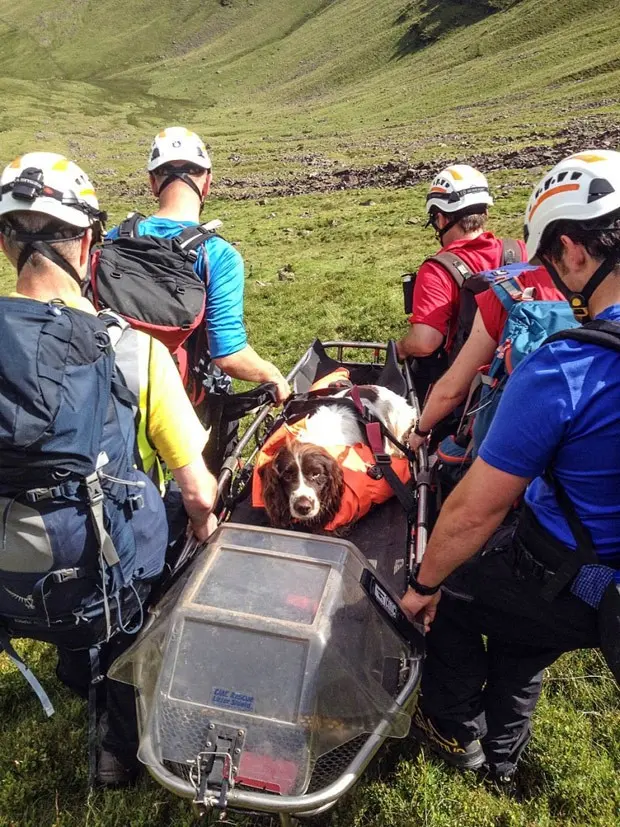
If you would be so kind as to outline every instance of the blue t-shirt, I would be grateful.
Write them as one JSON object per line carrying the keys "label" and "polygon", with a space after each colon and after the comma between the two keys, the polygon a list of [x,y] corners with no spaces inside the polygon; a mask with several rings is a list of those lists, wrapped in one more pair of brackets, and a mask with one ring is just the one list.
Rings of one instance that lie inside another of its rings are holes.
{"label": "blue t-shirt", "polygon": [[[206,313],[206,325],[210,355],[213,359],[229,356],[243,349],[248,344],[243,318],[244,267],[242,257],[234,247],[221,238],[214,236],[206,241],[201,248],[194,268],[198,276],[204,281],[205,273],[205,246],[209,265],[209,282],[207,290]],[[170,219],[150,216],[138,224],[138,234],[167,238],[175,237],[187,227],[197,226],[197,222],[175,221]],[[112,240],[118,236],[118,228],[114,227],[105,235]]]}
{"label": "blue t-shirt", "polygon": [[[617,352],[591,344],[565,340],[543,346],[524,360],[508,381],[490,429],[478,453],[488,464],[510,474],[532,479],[526,491],[525,499],[539,521],[555,538],[574,549],[576,543],[551,487],[541,476],[550,465],[571,499],[583,524],[588,528],[600,560],[620,568],[620,359]],[[613,305],[600,314],[597,319],[620,321],[620,305]]]}

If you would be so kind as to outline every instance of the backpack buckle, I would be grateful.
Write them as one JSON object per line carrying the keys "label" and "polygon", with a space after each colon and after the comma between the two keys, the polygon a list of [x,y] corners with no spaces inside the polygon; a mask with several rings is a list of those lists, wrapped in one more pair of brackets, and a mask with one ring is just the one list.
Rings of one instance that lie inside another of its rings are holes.
{"label": "backpack buckle", "polygon": [[30,489],[24,493],[29,503],[35,504],[44,500],[60,498],[62,495],[62,486],[53,486],[55,487]]}
{"label": "backpack buckle", "polygon": [[74,567],[72,568],[59,569],[52,572],[52,578],[55,583],[60,584],[73,580],[80,579],[86,575],[86,570],[83,568]]}
{"label": "backpack buckle", "polygon": [[94,505],[103,501],[104,497],[104,494],[98,474],[96,472],[85,478],[85,482],[87,491],[87,499],[90,506]]}
{"label": "backpack buckle", "polygon": [[391,465],[392,458],[390,454],[384,453],[374,453],[374,457],[375,461],[378,466],[387,465]]}
{"label": "backpack buckle", "polygon": [[130,513],[133,513],[143,508],[145,503],[144,502],[144,497],[140,494],[128,496],[127,501]]}

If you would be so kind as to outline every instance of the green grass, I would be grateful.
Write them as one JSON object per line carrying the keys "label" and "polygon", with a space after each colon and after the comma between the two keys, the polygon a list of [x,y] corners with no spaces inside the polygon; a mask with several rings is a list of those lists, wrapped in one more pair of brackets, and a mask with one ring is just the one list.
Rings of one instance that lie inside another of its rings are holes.
{"label": "green grass", "polygon": [[[258,184],[296,179],[304,183],[316,170],[367,166],[393,159],[416,163],[553,141],[559,128],[590,125],[591,131],[620,119],[620,0],[250,0],[174,0],[0,0],[0,164],[28,149],[60,150],[79,160],[95,180],[103,205],[116,223],[129,209],[150,210],[143,167],[152,135],[164,125],[180,121],[200,131],[212,146],[216,189],[205,213],[224,220],[224,236],[238,244],[246,262],[246,318],[252,345],[287,370],[313,338],[386,339],[405,330],[398,273],[414,268],[436,246],[431,232],[423,228],[424,186],[236,201],[226,176]],[[333,813],[334,827],[510,827],[620,825],[620,696],[597,653],[566,656],[551,670],[536,714],[534,738],[523,760],[519,798],[494,793],[403,742],[395,742],[372,773]],[[190,825],[189,808],[146,779],[134,791],[86,794],[86,709],[54,680],[52,651],[27,642],[21,648],[53,696],[58,714],[46,722],[26,684],[4,658],[0,658],[0,827],[162,827]],[[492,227],[502,234],[519,234],[525,202],[538,170],[495,173],[490,177],[496,198]],[[4,262],[0,263],[0,293],[13,288],[13,276]],[[279,281],[278,271],[286,264],[292,267],[293,280]]]}
{"label": "green grass", "polygon": [[[224,200],[209,202],[208,216],[223,218],[225,237],[238,243],[247,265],[247,319],[251,342],[260,352],[289,369],[314,336],[380,340],[404,330],[398,274],[414,266],[434,245],[431,231],[407,222],[423,215],[424,187],[407,190],[377,190],[271,199],[265,204]],[[620,826],[620,731],[619,694],[597,653],[564,657],[552,670],[536,715],[534,739],[523,760],[519,800],[482,788],[473,776],[461,776],[407,742],[395,742],[369,778],[360,784],[332,815],[333,827],[518,827],[583,825]],[[145,778],[133,791],[86,794],[86,713],[84,705],[58,685],[53,675],[54,659],[50,649],[30,643],[22,646],[36,672],[50,690],[58,713],[46,722],[26,683],[3,658],[0,666],[0,827],[143,827],[184,827],[191,824],[190,808]],[[518,233],[528,188],[520,183],[523,173],[503,173],[492,178],[498,196],[493,225],[500,233]],[[293,281],[279,281],[278,270],[290,263],[294,273]],[[113,220],[119,219],[131,204],[112,203]],[[3,291],[11,287],[11,274],[4,264],[0,276]],[[148,211],[150,204],[145,200],[134,205]]]}

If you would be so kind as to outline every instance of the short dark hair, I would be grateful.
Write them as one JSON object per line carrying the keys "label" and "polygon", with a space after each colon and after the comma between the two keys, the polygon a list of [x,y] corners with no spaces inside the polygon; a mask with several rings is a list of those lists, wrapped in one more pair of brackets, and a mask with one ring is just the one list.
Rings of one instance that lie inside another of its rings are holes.
{"label": "short dark hair", "polygon": [[457,217],[456,225],[465,233],[471,233],[485,229],[488,216],[486,207],[481,208],[481,212],[469,213],[458,217],[458,213],[451,213],[445,212],[434,206],[431,210],[431,218],[435,218],[440,212],[448,221],[452,221]]}
{"label": "short dark hair", "polygon": [[485,229],[488,216],[486,212],[482,213],[478,213],[465,216],[458,221],[458,225],[464,233],[469,233]]}
{"label": "short dark hair", "polygon": [[620,262],[620,210],[603,217],[589,221],[559,220],[549,225],[543,233],[539,247],[539,254],[554,261],[561,259],[563,250],[561,239],[562,234],[570,237],[573,242],[582,244],[590,256],[598,260],[602,260],[611,256],[617,256]]}
{"label": "short dark hair", "polygon": [[[2,218],[0,226],[0,231],[4,237],[6,250],[10,258],[17,261],[27,242],[14,240],[12,232],[27,235],[42,235],[63,234],[66,238],[47,242],[65,258],[70,261],[76,254],[80,243],[80,237],[86,232],[86,228],[73,227],[45,214],[32,211],[17,211]],[[35,250],[27,260],[34,269],[46,262],[46,258]]]}

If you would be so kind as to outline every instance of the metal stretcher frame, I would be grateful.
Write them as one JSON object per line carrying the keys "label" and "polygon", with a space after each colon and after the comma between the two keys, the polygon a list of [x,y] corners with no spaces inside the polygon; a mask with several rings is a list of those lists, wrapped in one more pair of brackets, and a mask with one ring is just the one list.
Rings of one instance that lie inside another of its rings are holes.
{"label": "metal stretcher frame", "polygon": [[[235,787],[228,790],[226,797],[226,809],[279,815],[281,827],[290,827],[296,817],[310,817],[330,809],[357,782],[372,759],[390,734],[389,718],[384,718],[370,734],[357,753],[335,782],[315,792],[293,796],[254,791]],[[203,800],[199,800],[194,784],[174,774],[160,763],[149,744],[143,744],[143,758],[151,775],[165,788],[178,796],[192,800],[201,812],[206,814],[220,807],[218,790],[208,790]],[[427,451],[424,445],[418,452],[415,473],[418,502],[415,530],[411,538],[408,563],[410,567],[421,561],[427,543],[427,527],[426,518],[430,486]],[[273,406],[268,404],[261,408],[234,450],[225,462],[218,480],[218,493],[225,502],[235,473],[243,467],[241,461],[251,442],[267,419]],[[382,354],[387,354],[388,344],[367,342],[329,341],[321,344],[327,350],[335,348],[338,362],[347,367],[381,364],[378,360]],[[404,686],[394,700],[390,715],[399,710],[408,709],[413,705],[421,677],[422,652],[409,659],[409,673]],[[407,398],[419,416],[419,407],[408,365],[402,366]],[[344,359],[345,350],[373,350],[374,362],[351,362]],[[312,354],[312,345],[299,360],[287,376],[288,382],[293,382]],[[258,450],[257,446],[244,461],[250,464]]]}

